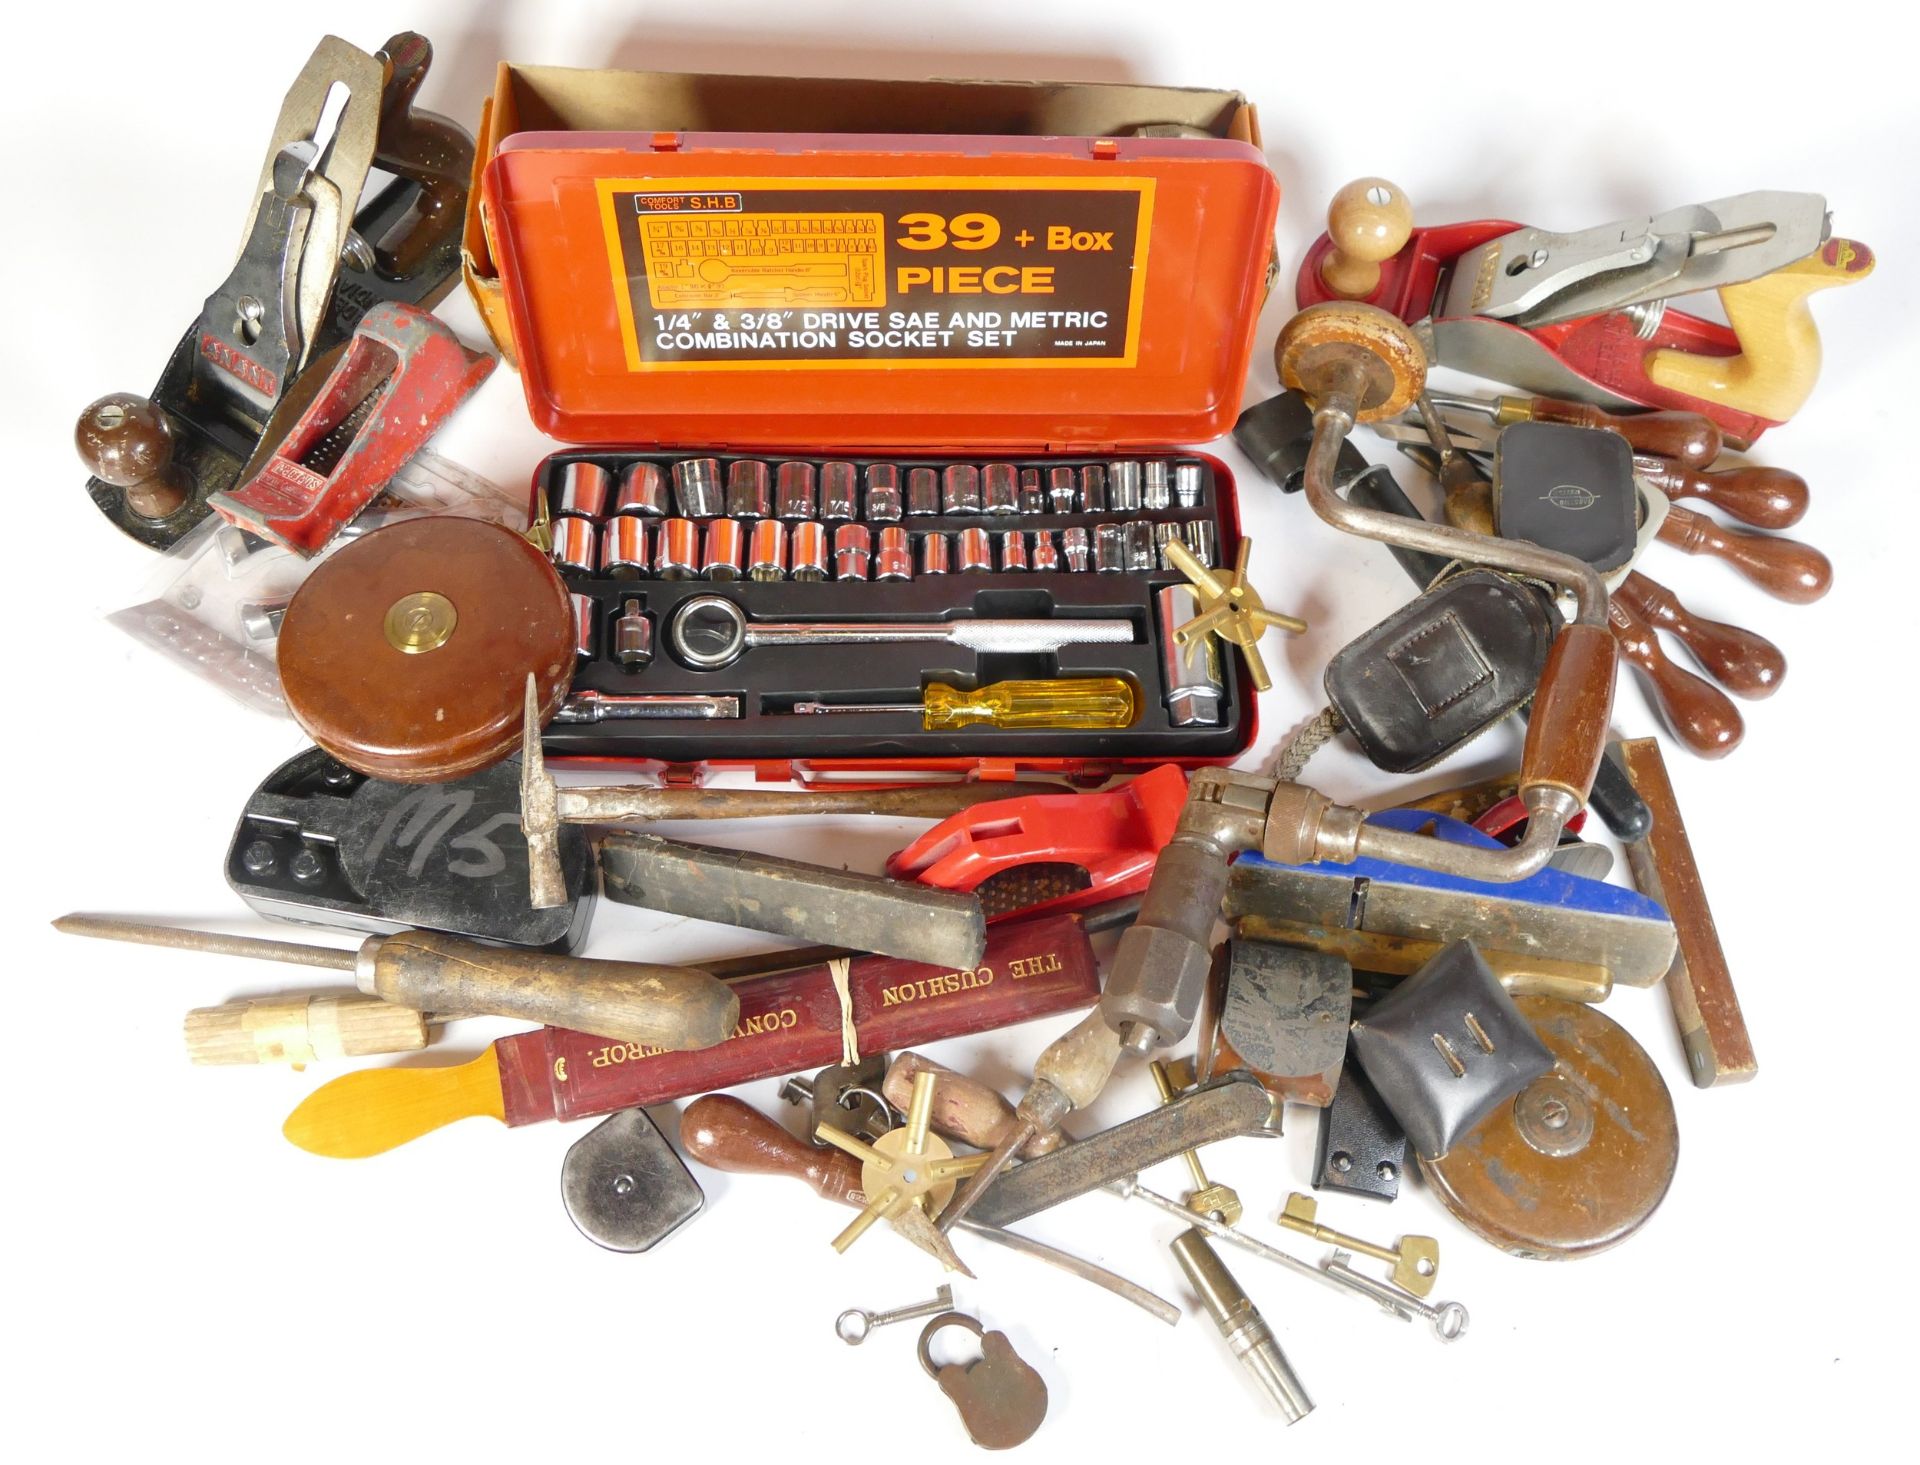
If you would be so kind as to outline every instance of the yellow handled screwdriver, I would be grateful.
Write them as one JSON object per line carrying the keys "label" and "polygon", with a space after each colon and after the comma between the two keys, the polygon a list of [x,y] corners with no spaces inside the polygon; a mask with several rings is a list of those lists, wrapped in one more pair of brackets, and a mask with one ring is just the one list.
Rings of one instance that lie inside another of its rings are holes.
{"label": "yellow handled screwdriver", "polygon": [[1007,680],[968,690],[933,681],[924,689],[920,702],[889,704],[843,704],[812,701],[797,703],[792,710],[798,714],[885,713],[920,713],[926,730],[948,729],[983,723],[1002,729],[1029,728],[1113,729],[1129,727],[1138,716],[1138,696],[1131,682],[1121,677],[1042,680]]}

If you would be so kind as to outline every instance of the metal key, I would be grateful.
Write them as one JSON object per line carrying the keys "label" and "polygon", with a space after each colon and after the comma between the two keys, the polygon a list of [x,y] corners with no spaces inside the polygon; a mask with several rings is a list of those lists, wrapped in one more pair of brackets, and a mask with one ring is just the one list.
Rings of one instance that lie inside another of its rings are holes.
{"label": "metal key", "polygon": [[934,1298],[928,1301],[876,1313],[857,1308],[846,1309],[836,1318],[835,1331],[844,1343],[857,1346],[876,1328],[901,1321],[933,1316],[951,1310],[953,1305],[951,1285],[942,1284]]}
{"label": "metal key", "polygon": [[1449,1301],[1433,1304],[1407,1294],[1399,1289],[1358,1272],[1350,1267],[1351,1253],[1336,1248],[1329,1257],[1319,1264],[1323,1273],[1339,1279],[1352,1290],[1375,1299],[1387,1310],[1403,1316],[1417,1316],[1429,1322],[1440,1339],[1447,1342],[1455,1341],[1465,1332],[1469,1321],[1467,1310],[1459,1302]]}
{"label": "metal key", "polygon": [[1427,1296],[1435,1285],[1439,1260],[1437,1241],[1431,1237],[1412,1235],[1402,1237],[1396,1247],[1387,1248],[1347,1235],[1317,1222],[1317,1202],[1311,1197],[1298,1193],[1291,1193],[1278,1220],[1283,1226],[1322,1241],[1393,1264],[1392,1282],[1398,1287],[1419,1297]]}

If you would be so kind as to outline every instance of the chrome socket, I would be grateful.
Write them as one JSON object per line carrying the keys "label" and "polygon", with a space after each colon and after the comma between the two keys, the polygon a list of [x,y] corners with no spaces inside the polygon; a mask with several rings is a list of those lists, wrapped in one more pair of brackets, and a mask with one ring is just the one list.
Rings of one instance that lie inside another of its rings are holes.
{"label": "chrome socket", "polygon": [[871,523],[897,523],[902,519],[903,505],[899,468],[891,464],[870,464],[866,471],[865,517]]}
{"label": "chrome socket", "polygon": [[1138,512],[1143,506],[1142,464],[1136,460],[1113,460],[1108,466],[1108,485],[1107,508],[1115,512]]}
{"label": "chrome socket", "polygon": [[1087,464],[1080,471],[1080,506],[1082,512],[1105,512],[1108,507],[1108,481],[1106,468],[1099,464]]}
{"label": "chrome socket", "polygon": [[770,474],[766,463],[755,460],[739,460],[730,465],[725,499],[727,516],[742,520],[756,520],[772,517],[773,507]]}
{"label": "chrome socket", "polygon": [[749,560],[749,577],[755,582],[773,582],[785,579],[788,561],[787,530],[783,523],[771,518],[754,522],[750,537]]}
{"label": "chrome socket", "polygon": [[600,571],[603,577],[615,579],[636,579],[646,575],[648,564],[648,533],[646,520],[633,515],[617,515],[608,521],[603,531],[600,560]]}
{"label": "chrome socket", "polygon": [[942,481],[942,512],[950,515],[973,514],[981,512],[982,500],[979,470],[973,464],[950,464],[945,470]]}
{"label": "chrome socket", "polygon": [[1216,526],[1209,520],[1191,520],[1181,523],[1182,536],[1190,552],[1204,567],[1215,567],[1219,564]]}
{"label": "chrome socket", "polygon": [[1077,495],[1077,475],[1071,467],[1061,466],[1048,470],[1047,493],[1048,506],[1054,514],[1066,514],[1074,511]]}
{"label": "chrome socket", "polygon": [[1049,530],[1041,529],[1033,531],[1030,567],[1034,572],[1043,573],[1058,572],[1063,566],[1053,532]]}
{"label": "chrome socket", "polygon": [[850,521],[859,517],[859,473],[855,464],[844,461],[831,461],[821,466],[819,475],[822,519],[832,522]]}
{"label": "chrome socket", "polygon": [[920,574],[925,575],[943,575],[952,571],[952,541],[946,533],[932,532],[920,535]]}
{"label": "chrome socket", "polygon": [[994,570],[993,548],[990,534],[985,528],[971,527],[960,531],[956,537],[957,543],[956,561],[958,570],[962,573],[990,573]]}
{"label": "chrome socket", "polygon": [[682,459],[673,465],[672,476],[675,500],[679,516],[686,519],[706,519],[720,516],[724,507],[720,465],[717,459],[709,458]]}
{"label": "chrome socket", "polygon": [[1123,573],[1127,567],[1127,539],[1125,525],[1113,523],[1104,523],[1094,527],[1093,535],[1093,566],[1098,573]]}
{"label": "chrome socket", "polygon": [[999,567],[1001,571],[1027,571],[1029,567],[1026,532],[1022,530],[1015,529],[1002,531],[997,535],[999,551]]}
{"label": "chrome socket", "polygon": [[777,517],[790,521],[810,520],[817,516],[816,476],[812,464],[798,461],[787,461],[780,464],[776,473],[775,501]]}
{"label": "chrome socket", "polygon": [[654,559],[655,577],[665,580],[682,580],[696,577],[700,570],[700,524],[686,518],[670,518],[662,521],[657,532]]}
{"label": "chrome socket", "polygon": [[740,578],[744,568],[746,532],[741,522],[723,518],[707,522],[704,539],[703,572],[708,580],[734,580]]}
{"label": "chrome socket", "polygon": [[868,578],[872,554],[872,532],[863,524],[843,523],[833,531],[833,558],[835,578],[841,580],[864,580]]}
{"label": "chrome socket", "polygon": [[605,515],[612,488],[611,476],[606,469],[595,463],[577,460],[561,466],[558,490],[550,499],[550,513],[556,517],[564,516],[598,520]]}
{"label": "chrome socket", "polygon": [[561,517],[551,521],[552,544],[551,558],[557,569],[591,575],[596,567],[597,530],[593,523],[583,518]]}
{"label": "chrome socket", "polygon": [[620,474],[611,512],[616,516],[632,515],[647,518],[663,518],[669,514],[667,477],[656,463],[642,461],[631,464]]}
{"label": "chrome socket", "polygon": [[1083,526],[1072,526],[1061,531],[1062,555],[1069,572],[1077,573],[1084,572],[1089,568],[1091,552],[1089,531]]}
{"label": "chrome socket", "polygon": [[653,619],[643,612],[639,601],[630,599],[624,602],[620,615],[612,621],[612,657],[624,671],[635,672],[649,664],[653,657]]}
{"label": "chrome socket", "polygon": [[988,463],[981,474],[981,510],[990,514],[1011,514],[1019,511],[1019,474],[1014,465],[1007,463]]}
{"label": "chrome socket", "polygon": [[907,472],[906,513],[910,516],[925,516],[936,515],[940,512],[941,502],[940,474],[932,467],[914,467]]}
{"label": "chrome socket", "polygon": [[1173,470],[1172,485],[1175,502],[1181,508],[1194,508],[1200,505],[1203,489],[1202,464],[1186,462],[1175,465]]}
{"label": "chrome socket", "polygon": [[873,578],[877,581],[909,581],[912,577],[913,567],[910,537],[905,529],[898,525],[888,525],[880,529],[873,564]]}
{"label": "chrome socket", "polygon": [[594,657],[596,649],[596,602],[591,596],[575,593],[571,597],[574,620],[576,657],[582,661],[589,661]]}
{"label": "chrome socket", "polygon": [[1151,460],[1144,463],[1142,473],[1142,499],[1145,509],[1159,511],[1169,508],[1172,502],[1172,484],[1171,465],[1162,460]]}
{"label": "chrome socket", "polygon": [[794,581],[817,582],[827,580],[829,571],[827,533],[824,525],[813,519],[792,524],[790,536],[790,576]]}

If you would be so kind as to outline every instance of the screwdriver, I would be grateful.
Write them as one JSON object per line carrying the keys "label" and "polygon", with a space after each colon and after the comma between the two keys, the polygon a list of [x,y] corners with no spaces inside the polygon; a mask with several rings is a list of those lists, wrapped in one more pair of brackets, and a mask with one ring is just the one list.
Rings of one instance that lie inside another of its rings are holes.
{"label": "screwdriver", "polygon": [[1042,680],[1005,680],[970,691],[939,682],[929,683],[918,703],[874,704],[844,704],[810,701],[797,703],[792,710],[798,714],[877,713],[921,713],[925,730],[951,729],[983,722],[997,728],[1041,728],[1108,729],[1130,727],[1138,715],[1138,695],[1132,683],[1122,677]]}
{"label": "screwdriver", "polygon": [[732,1036],[739,1019],[738,996],[704,970],[656,964],[566,957],[540,951],[500,949],[433,931],[413,930],[369,938],[356,950],[232,936],[100,916],[73,914],[52,922],[61,932],[215,954],[256,958],[351,973],[362,993],[422,1012],[500,1015],[674,1051],[709,1048]]}
{"label": "screwdriver", "polygon": [[1434,405],[1486,414],[1500,427],[1530,420],[1610,429],[1624,436],[1636,452],[1667,458],[1690,468],[1704,468],[1718,457],[1723,445],[1720,430],[1704,415],[1675,411],[1613,413],[1588,404],[1547,397],[1480,397],[1456,394],[1428,393]]}

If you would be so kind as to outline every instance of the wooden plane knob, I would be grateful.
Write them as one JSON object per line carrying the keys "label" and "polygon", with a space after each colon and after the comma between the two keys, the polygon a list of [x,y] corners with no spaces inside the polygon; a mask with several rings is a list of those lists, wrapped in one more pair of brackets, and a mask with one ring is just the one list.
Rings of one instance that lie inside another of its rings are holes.
{"label": "wooden plane knob", "polygon": [[[1001,1094],[985,1084],[910,1051],[896,1056],[883,1080],[882,1093],[889,1103],[903,1112],[909,1107],[915,1076],[922,1071],[939,1075],[932,1106],[931,1125],[935,1132],[979,1149],[992,1150],[1017,1122],[1014,1106]],[[1063,1138],[1057,1129],[1031,1137],[1015,1153],[1028,1159],[1057,1146]]]}
{"label": "wooden plane knob", "polygon": [[1637,572],[1630,573],[1615,594],[1653,626],[1669,631],[1681,641],[1715,680],[1732,693],[1750,699],[1762,699],[1777,691],[1786,673],[1786,658],[1776,645],[1753,631],[1701,617],[1690,611],[1669,589]]}
{"label": "wooden plane knob", "polygon": [[1744,724],[1732,702],[1714,686],[1668,659],[1652,626],[1618,596],[1609,603],[1609,623],[1622,655],[1645,675],[1664,719],[1683,744],[1702,758],[1721,758],[1733,751],[1744,738]]}
{"label": "wooden plane knob", "polygon": [[1783,529],[1797,523],[1805,514],[1811,500],[1807,483],[1800,475],[1770,466],[1749,465],[1708,473],[1654,454],[1635,454],[1635,473],[1673,499],[1684,498],[1705,501],[1742,523],[1766,529]]}
{"label": "wooden plane knob", "polygon": [[90,473],[104,482],[122,489],[130,511],[156,521],[176,512],[190,496],[171,465],[175,444],[172,426],[164,410],[143,396],[118,392],[96,400],[81,413],[75,428],[75,447]]}
{"label": "wooden plane knob", "polygon": [[1657,538],[1691,555],[1705,555],[1724,561],[1752,583],[1773,597],[1799,605],[1817,601],[1831,589],[1832,567],[1827,557],[1812,546],[1788,538],[1740,533],[1726,529],[1702,515],[1674,505],[1661,524]]}
{"label": "wooden plane knob", "polygon": [[1380,263],[1398,253],[1408,243],[1412,228],[1412,206],[1402,191],[1393,183],[1375,176],[1349,182],[1335,194],[1328,208],[1328,235],[1333,247],[1320,262],[1321,279],[1334,294],[1349,299],[1366,299],[1378,289],[1381,274]]}
{"label": "wooden plane knob", "polygon": [[861,1182],[861,1160],[840,1150],[816,1148],[797,1138],[772,1119],[738,1099],[727,1095],[708,1095],[692,1101],[681,1115],[680,1135],[682,1146],[689,1155],[711,1168],[728,1173],[777,1175],[801,1180],[827,1199],[863,1208],[867,1201]]}

